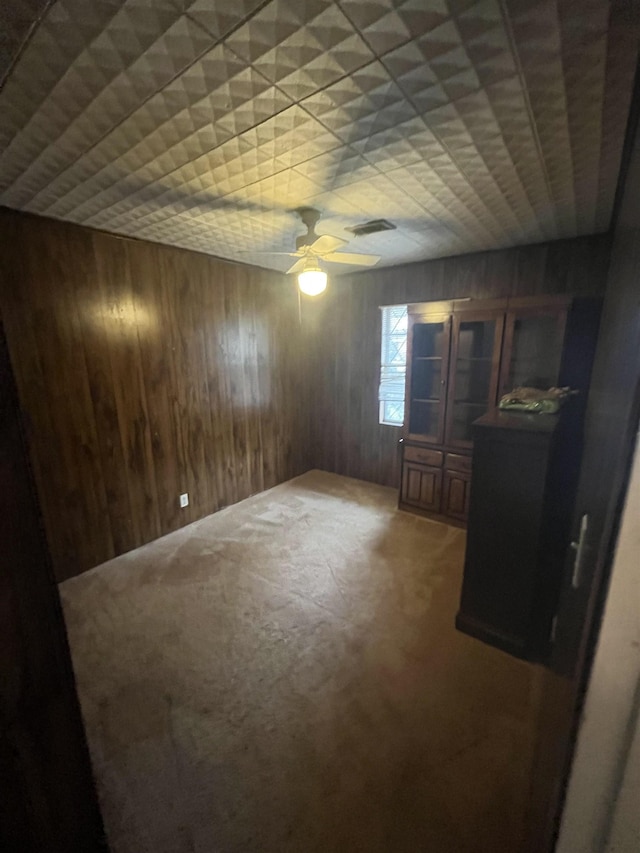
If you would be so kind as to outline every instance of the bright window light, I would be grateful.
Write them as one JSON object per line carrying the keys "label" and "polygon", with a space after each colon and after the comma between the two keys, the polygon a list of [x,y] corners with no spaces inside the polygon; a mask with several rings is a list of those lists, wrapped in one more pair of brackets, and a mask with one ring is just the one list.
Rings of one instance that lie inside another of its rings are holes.
{"label": "bright window light", "polygon": [[381,307],[382,330],[381,341],[381,356],[379,394],[379,423],[402,427],[404,421],[404,406],[407,342],[407,304]]}

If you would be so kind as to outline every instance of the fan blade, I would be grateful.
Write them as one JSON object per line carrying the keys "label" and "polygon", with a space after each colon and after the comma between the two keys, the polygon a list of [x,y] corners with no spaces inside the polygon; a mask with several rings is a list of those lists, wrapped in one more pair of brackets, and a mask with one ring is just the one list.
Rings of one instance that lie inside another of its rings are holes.
{"label": "fan blade", "polygon": [[303,270],[307,262],[307,256],[303,257],[295,263],[294,263],[292,267],[286,271],[288,274],[296,272]]}
{"label": "fan blade", "polygon": [[329,235],[322,235],[311,245],[310,250],[313,254],[324,255],[342,247],[346,245],[349,241]]}
{"label": "fan blade", "polygon": [[333,252],[323,257],[323,260],[334,263],[350,264],[366,266],[373,266],[380,260],[380,256],[352,253],[345,253]]}

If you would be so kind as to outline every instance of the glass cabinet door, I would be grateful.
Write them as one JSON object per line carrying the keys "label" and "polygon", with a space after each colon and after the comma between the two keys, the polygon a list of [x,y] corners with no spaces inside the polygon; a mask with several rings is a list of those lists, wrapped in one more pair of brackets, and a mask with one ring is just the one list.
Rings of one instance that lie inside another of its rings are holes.
{"label": "glass cabinet door", "polygon": [[409,340],[410,354],[406,419],[409,438],[436,443],[442,443],[444,428],[444,414],[446,394],[446,383],[451,325],[449,317],[435,317],[433,318],[417,318],[410,326]]}
{"label": "glass cabinet door", "polygon": [[499,360],[504,320],[502,314],[454,315],[450,374],[451,380],[446,425],[446,444],[466,449],[472,446],[471,424],[495,404],[498,384]]}
{"label": "glass cabinet door", "polygon": [[500,379],[500,395],[506,394],[515,387],[524,386],[547,389],[557,384],[560,369],[566,314],[564,309],[550,308],[510,310],[506,319],[504,352],[502,362],[502,373]]}

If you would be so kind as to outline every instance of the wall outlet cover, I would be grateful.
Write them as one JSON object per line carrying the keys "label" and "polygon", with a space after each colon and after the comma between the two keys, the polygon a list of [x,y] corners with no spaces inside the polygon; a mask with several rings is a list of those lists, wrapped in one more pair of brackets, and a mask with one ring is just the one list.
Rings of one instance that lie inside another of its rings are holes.
{"label": "wall outlet cover", "polygon": [[180,507],[183,508],[187,507],[189,504],[189,500],[188,493],[185,493],[180,495],[179,499],[180,503]]}

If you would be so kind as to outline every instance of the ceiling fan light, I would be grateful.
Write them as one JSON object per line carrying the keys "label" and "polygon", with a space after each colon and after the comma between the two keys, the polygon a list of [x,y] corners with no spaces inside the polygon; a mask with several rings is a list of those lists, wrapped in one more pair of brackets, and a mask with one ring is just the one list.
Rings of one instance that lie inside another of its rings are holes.
{"label": "ceiling fan light", "polygon": [[326,289],[327,283],[327,273],[317,267],[304,270],[298,274],[298,285],[301,292],[310,296],[315,296],[321,294]]}

